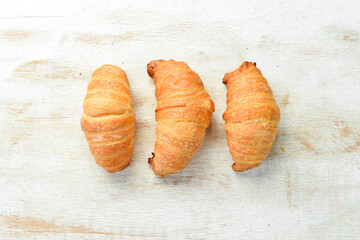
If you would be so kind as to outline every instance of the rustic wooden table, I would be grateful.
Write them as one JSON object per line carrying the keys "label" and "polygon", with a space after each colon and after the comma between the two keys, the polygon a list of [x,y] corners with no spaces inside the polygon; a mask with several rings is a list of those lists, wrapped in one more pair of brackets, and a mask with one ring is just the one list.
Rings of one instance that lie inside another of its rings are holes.
{"label": "rustic wooden table", "polygon": [[[359,239],[360,233],[360,18],[360,4],[359,0],[345,1],[215,1],[37,1],[2,1],[0,12],[0,170],[0,239]],[[146,63],[157,58],[183,60],[200,75],[215,104],[216,110],[202,145],[186,169],[177,174],[164,178],[155,177],[147,162],[155,142],[155,100],[153,83],[146,73]],[[278,135],[267,160],[258,168],[242,173],[233,172],[231,168],[232,160],[228,150],[222,114],[226,106],[226,88],[221,81],[224,74],[237,68],[245,60],[256,61],[272,88],[282,112]],[[137,122],[134,154],[131,165],[123,172],[108,174],[95,163],[80,127],[83,100],[92,71],[105,63],[117,65],[126,70],[131,85]]]}

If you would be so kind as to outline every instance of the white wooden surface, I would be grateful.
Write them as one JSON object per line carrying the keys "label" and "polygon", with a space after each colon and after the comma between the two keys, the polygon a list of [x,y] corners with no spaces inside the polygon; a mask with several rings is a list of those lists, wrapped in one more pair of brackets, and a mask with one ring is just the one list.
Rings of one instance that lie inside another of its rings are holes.
{"label": "white wooden surface", "polygon": [[[12,1],[1,1],[0,16],[0,239],[315,239],[360,239],[360,234],[360,13],[359,0],[345,1],[215,1],[33,1]],[[153,81],[146,75],[146,63],[157,58],[183,60],[200,75],[216,106],[211,126],[200,149],[184,171],[162,179],[155,176],[147,163],[155,141],[155,128],[154,111],[156,104]],[[243,173],[234,173],[231,168],[232,161],[227,147],[222,115],[225,109],[226,88],[221,82],[224,74],[237,68],[245,60],[255,61],[268,80],[281,109],[281,119],[278,135],[268,159],[259,168]],[[131,85],[137,120],[135,150],[131,165],[123,172],[109,174],[96,165],[80,127],[83,100],[92,71],[106,62],[126,69]]]}

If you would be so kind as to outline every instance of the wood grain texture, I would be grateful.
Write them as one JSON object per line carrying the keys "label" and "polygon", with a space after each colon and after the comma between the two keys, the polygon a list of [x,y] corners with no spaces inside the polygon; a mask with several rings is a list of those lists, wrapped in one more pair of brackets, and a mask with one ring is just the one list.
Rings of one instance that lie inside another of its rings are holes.
{"label": "wood grain texture", "polygon": [[[0,239],[290,239],[356,239],[360,234],[360,124],[360,46],[360,3],[356,1],[223,1],[91,1],[81,2],[68,0],[55,2],[35,0],[31,1],[5,1],[0,8],[0,131],[2,138],[0,145]],[[159,58],[184,60],[198,73],[215,105],[212,123],[199,150],[183,171],[163,179],[155,176],[147,163],[155,143],[155,108],[154,83],[146,74],[146,63]],[[255,61],[268,81],[281,108],[281,119],[276,140],[268,157],[260,167],[243,173],[235,173],[231,168],[232,160],[226,144],[226,136],[222,114],[226,107],[226,88],[221,82],[223,75],[239,66],[243,60]],[[127,72],[131,87],[136,118],[135,149],[131,164],[124,172],[109,174],[95,163],[80,128],[83,101],[92,71],[104,64],[117,65]]]}

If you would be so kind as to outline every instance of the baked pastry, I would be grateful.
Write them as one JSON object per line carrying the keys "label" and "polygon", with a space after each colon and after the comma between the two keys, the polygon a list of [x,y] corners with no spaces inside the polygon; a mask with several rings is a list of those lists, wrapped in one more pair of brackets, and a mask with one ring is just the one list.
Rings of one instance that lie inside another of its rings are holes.
{"label": "baked pastry", "polygon": [[103,65],[92,74],[91,80],[88,86],[87,91],[83,105],[84,112],[81,119],[81,127],[89,144],[90,151],[99,165],[111,173],[125,169],[129,164],[133,152],[134,146],[135,118],[133,111],[133,104],[128,80],[126,74],[121,68],[110,65]]}
{"label": "baked pastry", "polygon": [[232,72],[226,74],[223,79],[223,83],[227,85],[227,108],[223,115],[225,122],[225,126],[227,133],[227,141],[232,157],[235,162],[232,166],[234,171],[245,171],[252,168],[257,167],[264,161],[270,151],[275,138],[280,117],[280,111],[277,105],[267,81],[263,76],[260,70],[256,67],[256,63],[248,62],[244,62],[239,68]]}
{"label": "baked pastry", "polygon": [[188,67],[187,63],[171,60],[167,61],[163,60],[157,60],[150,62],[147,66],[148,75],[154,79],[155,87],[155,93],[157,101],[156,114],[157,127],[156,132],[157,137],[153,154],[153,157],[149,158],[149,164],[151,164],[155,175],[164,176],[175,173],[185,168],[191,158],[198,149],[205,135],[205,129],[209,127],[212,114],[214,111],[214,104],[205,90],[202,81],[198,75]]}

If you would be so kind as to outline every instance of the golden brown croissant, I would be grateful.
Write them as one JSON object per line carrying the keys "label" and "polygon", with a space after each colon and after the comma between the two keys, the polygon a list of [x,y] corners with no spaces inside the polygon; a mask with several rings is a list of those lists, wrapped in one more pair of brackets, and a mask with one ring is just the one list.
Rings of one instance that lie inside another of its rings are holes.
{"label": "golden brown croissant", "polygon": [[153,155],[149,160],[156,175],[165,176],[179,171],[185,168],[191,158],[198,149],[205,135],[205,130],[210,124],[212,114],[214,111],[214,104],[205,90],[202,82],[199,76],[193,71],[185,63],[172,60],[167,61],[161,60],[156,60],[151,62],[147,66],[147,70],[150,77],[154,78],[156,99],[158,100],[156,111],[156,120],[158,123],[156,130],[156,134],[157,138]]}
{"label": "golden brown croissant", "polygon": [[270,151],[273,142],[275,138],[280,117],[280,111],[272,94],[272,91],[260,70],[256,67],[256,63],[248,62],[244,62],[239,68],[232,72],[226,74],[223,79],[223,83],[227,85],[227,108],[223,115],[225,122],[225,127],[227,131],[227,141],[232,157],[235,162],[232,166],[234,171],[245,171],[254,167],[258,167],[267,156]]}
{"label": "golden brown croissant", "polygon": [[129,84],[126,74],[121,68],[110,65],[103,65],[92,74],[91,80],[88,86],[87,91],[83,105],[84,112],[81,119],[81,126],[89,145],[90,150],[98,164],[109,172],[114,172],[123,170],[128,166],[133,152],[134,146],[135,116],[133,112],[133,106]]}

